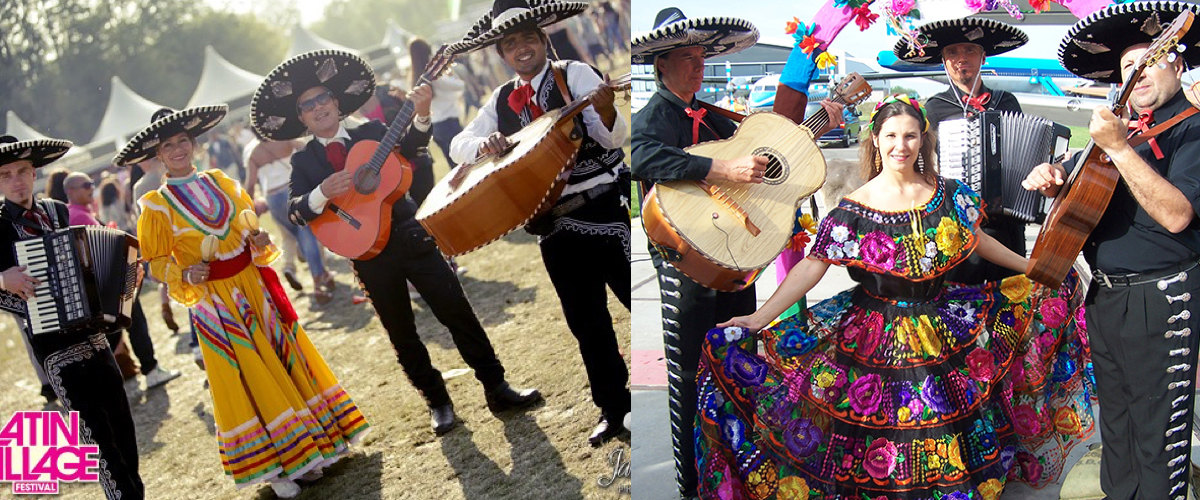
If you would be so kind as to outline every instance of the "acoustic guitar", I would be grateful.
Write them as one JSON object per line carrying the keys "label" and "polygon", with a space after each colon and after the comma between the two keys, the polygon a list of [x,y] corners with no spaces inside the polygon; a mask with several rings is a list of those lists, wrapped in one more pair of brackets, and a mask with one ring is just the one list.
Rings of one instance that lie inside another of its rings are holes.
{"label": "acoustic guitar", "polygon": [[[1119,172],[1106,153],[1091,141],[1080,154],[1083,159],[1060,190],[1050,209],[1033,248],[1026,271],[1028,278],[1056,289],[1063,282],[1090,234],[1095,228],[1107,208],[1120,177]],[[1120,116],[1137,82],[1146,68],[1155,64],[1175,48],[1181,38],[1190,28],[1194,15],[1188,10],[1177,17],[1155,40],[1137,61],[1131,77],[1127,78],[1113,107],[1113,112]]]}
{"label": "acoustic guitar", "polygon": [[[642,212],[643,224],[649,238],[668,262],[699,284],[720,291],[733,292],[747,288],[783,250],[791,238],[796,212],[801,202],[824,185],[826,170],[824,157],[814,140],[813,132],[828,123],[827,113],[817,111],[800,126],[784,116],[771,112],[749,114],[729,139],[700,143],[684,149],[689,154],[717,159],[733,159],[752,154],[769,158],[762,184],[721,181],[674,181],[657,183],[647,195]],[[869,96],[872,88],[859,74],[851,73],[831,93],[833,101],[852,106]]]}
{"label": "acoustic guitar", "polygon": [[[386,247],[390,235],[393,204],[405,195],[412,182],[412,164],[393,150],[406,133],[412,121],[415,104],[407,100],[391,124],[381,141],[363,140],[354,144],[347,154],[345,169],[353,173],[353,186],[350,191],[332,199],[321,214],[308,224],[316,238],[334,253],[351,259],[364,260],[375,257]],[[448,69],[455,56],[446,52],[446,47],[442,45],[420,78],[418,85],[432,83]]]}
{"label": "acoustic guitar", "polygon": [[[595,91],[560,108],[547,112],[510,137],[511,147],[497,154],[484,155],[471,162],[460,165],[435,185],[416,214],[416,218],[435,240],[441,251],[448,256],[465,254],[500,238],[545,212],[556,203],[564,189],[582,141],[581,129],[576,127],[574,117],[590,105]],[[617,90],[628,90],[631,85],[631,76],[627,74],[606,84]]]}

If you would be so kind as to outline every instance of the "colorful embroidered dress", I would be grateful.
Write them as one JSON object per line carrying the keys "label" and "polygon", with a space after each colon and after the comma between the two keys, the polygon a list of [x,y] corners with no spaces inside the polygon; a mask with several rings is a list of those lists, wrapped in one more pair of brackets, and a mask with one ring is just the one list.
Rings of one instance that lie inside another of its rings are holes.
{"label": "colorful embroidered dress", "polygon": [[[811,256],[844,267],[859,285],[755,336],[740,328],[713,329],[707,335],[700,364],[697,452],[702,499],[880,499],[997,500],[1008,479],[1020,478],[1037,488],[1056,481],[1068,450],[1094,431],[1089,357],[1075,275],[1057,291],[1036,289],[1024,275],[976,287],[943,283],[942,274],[973,251],[982,211],[978,195],[955,181],[945,179],[925,205],[906,212],[882,212],[846,199],[820,223]],[[1030,327],[1036,332],[1031,341],[1021,342]]]}
{"label": "colorful embroidered dress", "polygon": [[184,282],[181,271],[201,261],[200,244],[205,235],[213,234],[221,239],[215,260],[233,259],[249,248],[249,231],[235,215],[253,206],[250,197],[232,180],[217,169],[181,179],[168,179],[161,188],[139,199],[142,210],[138,226],[142,257],[150,262],[151,275],[167,284],[170,296],[190,308],[199,339],[212,395],[218,445],[224,469],[239,487],[278,477],[294,479],[308,471],[332,463],[368,429],[368,423],[298,324],[282,322],[256,266],[266,266],[279,255],[278,249],[253,253],[253,263],[230,278],[209,281],[199,286]]}

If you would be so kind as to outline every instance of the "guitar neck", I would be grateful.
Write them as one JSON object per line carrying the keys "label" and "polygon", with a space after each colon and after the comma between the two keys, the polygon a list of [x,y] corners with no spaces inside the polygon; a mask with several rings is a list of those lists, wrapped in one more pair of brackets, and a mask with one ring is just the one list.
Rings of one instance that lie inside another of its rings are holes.
{"label": "guitar neck", "polygon": [[[814,133],[829,123],[829,115],[823,111],[814,113],[801,124],[803,126]],[[836,103],[846,105],[846,102],[841,95],[831,92],[833,98],[829,101]]]}

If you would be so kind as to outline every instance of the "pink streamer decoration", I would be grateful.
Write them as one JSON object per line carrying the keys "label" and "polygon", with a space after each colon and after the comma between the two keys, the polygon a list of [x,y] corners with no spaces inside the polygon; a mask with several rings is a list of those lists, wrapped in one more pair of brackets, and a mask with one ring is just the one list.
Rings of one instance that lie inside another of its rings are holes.
{"label": "pink streamer decoration", "polygon": [[825,4],[818,12],[814,18],[813,23],[816,27],[812,35],[816,39],[821,42],[821,46],[828,46],[846,25],[850,23],[855,17],[853,10],[849,5],[838,7],[834,5],[834,0],[828,0]]}
{"label": "pink streamer decoration", "polygon": [[1072,14],[1081,19],[1106,7],[1113,4],[1113,0],[1054,0],[1068,9]]}

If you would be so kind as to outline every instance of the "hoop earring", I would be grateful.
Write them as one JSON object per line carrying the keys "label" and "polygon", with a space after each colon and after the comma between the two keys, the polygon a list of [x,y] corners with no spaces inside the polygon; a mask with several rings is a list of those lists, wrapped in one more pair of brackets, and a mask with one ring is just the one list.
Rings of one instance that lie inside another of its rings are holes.
{"label": "hoop earring", "polygon": [[924,174],[924,156],[919,154],[918,158],[917,167],[918,173],[923,174]]}

